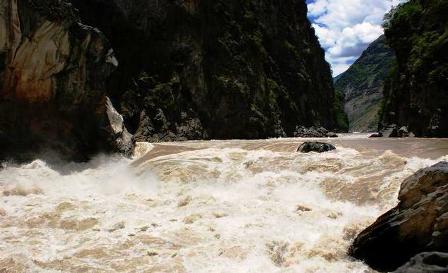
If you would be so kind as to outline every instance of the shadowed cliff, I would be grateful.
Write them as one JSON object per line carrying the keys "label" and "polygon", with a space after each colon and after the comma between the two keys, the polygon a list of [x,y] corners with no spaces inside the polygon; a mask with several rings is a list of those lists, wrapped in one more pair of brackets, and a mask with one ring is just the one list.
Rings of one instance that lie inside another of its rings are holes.
{"label": "shadowed cliff", "polygon": [[[338,117],[345,116],[336,100],[329,66],[308,19],[305,1],[214,1],[210,0],[186,1],[150,0],[146,1],[60,0],[0,0],[0,110],[0,142],[2,146],[0,158],[17,157],[31,158],[42,151],[53,150],[70,159],[86,160],[97,152],[119,151],[129,155],[134,140],[151,142],[193,139],[263,138],[293,135],[300,126],[323,126],[329,129],[341,129]],[[135,137],[128,134],[125,125]]]}
{"label": "shadowed cliff", "polygon": [[121,110],[137,139],[150,141],[207,138],[261,138],[292,135],[298,125],[319,125],[332,129],[337,128],[334,105],[334,93],[329,65],[324,61],[324,52],[321,48],[306,16],[307,12],[305,1],[165,1],[73,0],[73,4],[79,9],[83,20],[100,28],[110,40],[121,65],[113,76],[109,86],[114,98],[121,103]]}
{"label": "shadowed cliff", "polygon": [[397,57],[397,65],[386,82],[384,94],[385,98],[381,119],[381,127],[393,124],[400,126],[407,126],[416,136],[435,137],[448,137],[448,53],[448,17],[448,2],[441,0],[430,0],[426,1],[412,0],[395,9],[389,14],[385,24],[385,33],[388,43],[395,52]]}

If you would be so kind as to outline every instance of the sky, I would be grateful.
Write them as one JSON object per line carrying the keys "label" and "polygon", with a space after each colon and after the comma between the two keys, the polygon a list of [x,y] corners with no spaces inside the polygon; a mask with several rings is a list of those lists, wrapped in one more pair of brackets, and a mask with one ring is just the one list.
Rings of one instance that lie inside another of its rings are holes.
{"label": "sky", "polygon": [[372,42],[383,34],[382,24],[384,15],[393,7],[397,5],[404,0],[307,0],[308,8],[308,16],[311,21],[322,46],[326,52],[326,59],[331,64],[334,77],[348,69],[351,64],[355,61],[368,46]]}

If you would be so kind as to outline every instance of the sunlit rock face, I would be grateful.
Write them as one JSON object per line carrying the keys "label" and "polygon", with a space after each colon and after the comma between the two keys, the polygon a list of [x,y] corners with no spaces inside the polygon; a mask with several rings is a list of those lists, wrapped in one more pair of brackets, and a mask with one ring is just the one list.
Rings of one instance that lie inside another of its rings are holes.
{"label": "sunlit rock face", "polygon": [[67,1],[0,0],[0,7],[0,87],[0,137],[2,148],[0,154],[0,159],[12,156],[25,159],[38,152],[57,151],[64,157],[83,160],[99,150],[108,150],[109,143],[102,142],[101,127],[107,123],[104,113],[106,104],[105,91],[105,81],[118,64],[106,37],[98,30],[82,24],[74,8]]}
{"label": "sunlit rock face", "polygon": [[[448,224],[448,161],[443,161],[435,165],[421,170],[403,181],[399,195],[399,205],[382,216],[377,221],[358,236],[351,249],[351,254],[355,257],[363,260],[375,269],[383,271],[389,271],[393,270],[409,261],[413,256],[426,251],[436,251],[446,252],[448,248],[448,234],[447,230]],[[420,262],[417,256],[413,262]]]}

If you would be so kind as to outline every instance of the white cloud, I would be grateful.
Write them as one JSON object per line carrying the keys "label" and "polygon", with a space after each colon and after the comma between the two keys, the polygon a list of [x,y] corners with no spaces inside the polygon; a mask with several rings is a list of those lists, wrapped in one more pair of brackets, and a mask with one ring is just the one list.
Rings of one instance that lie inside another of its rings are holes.
{"label": "white cloud", "polygon": [[320,41],[322,46],[326,51],[327,60],[332,64],[333,72],[335,76],[345,71],[367,47],[371,43],[383,33],[382,24],[384,14],[389,11],[391,7],[403,2],[403,0],[315,0],[308,4],[309,16],[313,22],[313,26]]}

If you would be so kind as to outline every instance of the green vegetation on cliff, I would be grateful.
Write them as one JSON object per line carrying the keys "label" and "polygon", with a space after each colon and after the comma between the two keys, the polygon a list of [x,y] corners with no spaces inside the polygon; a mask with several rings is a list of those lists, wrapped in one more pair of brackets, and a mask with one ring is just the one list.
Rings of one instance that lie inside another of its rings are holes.
{"label": "green vegetation on cliff", "polygon": [[122,105],[121,110],[137,139],[154,141],[161,140],[209,138],[262,138],[292,135],[298,125],[310,126],[317,125],[332,129],[340,127],[335,117],[339,111],[339,120],[343,120],[343,115],[335,102],[335,97],[329,65],[324,61],[324,53],[307,18],[307,9],[305,1],[239,1],[217,0],[186,1],[150,0],[146,1],[102,0],[72,0],[84,20],[102,30],[110,40],[120,64],[109,86],[114,100]]}
{"label": "green vegetation on cliff", "polygon": [[448,0],[412,0],[399,6],[388,14],[385,24],[385,33],[388,43],[395,51],[397,58],[397,67],[391,74],[386,83],[384,94],[385,98],[383,111],[381,116],[382,126],[389,124],[396,124],[400,126],[408,126],[410,131],[419,136],[448,136],[448,15]]}
{"label": "green vegetation on cliff", "polygon": [[354,64],[345,72],[339,76],[335,81],[336,92],[340,93],[344,95],[345,110],[348,116],[350,125],[350,131],[357,131],[361,132],[377,130],[379,118],[379,112],[381,103],[383,96],[383,89],[384,81],[395,61],[394,53],[386,43],[385,37],[381,36],[368,47]]}

